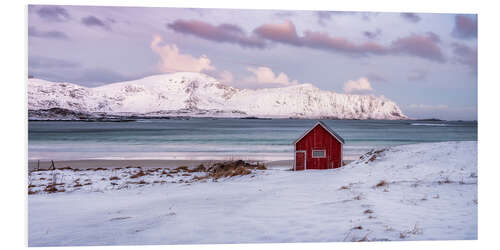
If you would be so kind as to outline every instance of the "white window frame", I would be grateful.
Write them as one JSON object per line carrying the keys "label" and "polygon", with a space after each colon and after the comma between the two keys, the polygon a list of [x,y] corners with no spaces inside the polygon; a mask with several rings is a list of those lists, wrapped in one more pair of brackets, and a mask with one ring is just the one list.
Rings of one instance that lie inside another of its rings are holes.
{"label": "white window frame", "polygon": [[[311,154],[312,156],[312,158],[326,158],[326,150],[324,149],[319,149],[317,150],[313,149]],[[315,156],[315,151],[321,151],[323,152],[323,156]]]}

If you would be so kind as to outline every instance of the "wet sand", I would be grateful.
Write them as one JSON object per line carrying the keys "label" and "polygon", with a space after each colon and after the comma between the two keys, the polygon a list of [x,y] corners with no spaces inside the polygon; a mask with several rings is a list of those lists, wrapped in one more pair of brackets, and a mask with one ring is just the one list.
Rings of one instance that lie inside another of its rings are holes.
{"label": "wet sand", "polygon": [[[121,168],[130,166],[134,167],[153,168],[175,168],[181,166],[195,167],[201,164],[208,165],[218,162],[222,162],[224,160],[114,160],[92,159],[87,160],[72,160],[54,161],[55,168],[59,168],[70,167],[76,169],[110,168]],[[292,167],[293,163],[293,160],[281,160],[277,161],[261,161],[268,167]],[[52,161],[40,160],[39,165],[39,169],[49,169]],[[37,160],[28,160],[28,169],[32,170],[37,168],[38,162]],[[255,161],[246,161],[249,162],[257,162]]]}

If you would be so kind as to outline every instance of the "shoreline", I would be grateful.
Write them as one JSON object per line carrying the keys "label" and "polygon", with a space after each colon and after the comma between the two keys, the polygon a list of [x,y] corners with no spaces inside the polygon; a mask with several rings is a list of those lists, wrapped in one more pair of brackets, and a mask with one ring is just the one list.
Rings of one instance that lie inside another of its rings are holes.
{"label": "shoreline", "polygon": [[[69,160],[54,160],[55,169],[65,168],[69,167],[75,169],[83,170],[101,168],[109,169],[130,167],[153,168],[176,168],[180,166],[186,166],[190,168],[194,168],[202,164],[206,166],[219,162],[223,162],[235,160],[240,160],[240,158],[236,158],[231,160],[227,159],[193,160],[158,159],[91,159]],[[253,163],[261,163],[270,168],[292,168],[294,160],[290,159],[288,160],[245,160],[246,162]],[[39,169],[46,170],[51,167],[51,160],[42,160],[28,159],[28,171],[36,170],[39,160]],[[354,161],[355,159],[343,159],[344,165],[348,164]]]}
{"label": "shoreline", "polygon": [[[180,166],[185,166],[192,168],[199,166],[200,164],[209,165],[214,163],[228,161],[223,159],[201,160],[173,160],[151,159],[122,159],[118,160],[112,159],[83,159],[81,160],[54,160],[54,164],[56,168],[64,168],[69,167],[80,170],[102,168],[108,169],[129,167],[154,168],[176,168]],[[268,161],[246,160],[248,162],[258,163],[256,162],[264,163],[268,167],[293,167],[293,159],[289,160],[272,160]],[[40,160],[39,165],[40,169],[49,169],[51,162],[50,160]],[[28,170],[35,170],[38,164],[38,160],[30,159],[28,162]]]}

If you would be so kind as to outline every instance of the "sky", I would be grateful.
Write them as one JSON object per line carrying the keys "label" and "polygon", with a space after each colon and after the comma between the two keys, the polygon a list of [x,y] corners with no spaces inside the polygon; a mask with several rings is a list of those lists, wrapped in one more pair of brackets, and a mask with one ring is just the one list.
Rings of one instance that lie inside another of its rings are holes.
{"label": "sky", "polygon": [[273,88],[309,83],[321,89],[339,93],[383,96],[397,103],[404,113],[412,118],[436,118],[450,120],[477,120],[477,15],[465,14],[403,13],[369,12],[261,10],[131,7],[28,5],[28,75],[51,81],[69,82],[91,87],[122,81],[138,79],[150,75],[184,71],[199,72],[213,76],[221,82],[239,88]]}

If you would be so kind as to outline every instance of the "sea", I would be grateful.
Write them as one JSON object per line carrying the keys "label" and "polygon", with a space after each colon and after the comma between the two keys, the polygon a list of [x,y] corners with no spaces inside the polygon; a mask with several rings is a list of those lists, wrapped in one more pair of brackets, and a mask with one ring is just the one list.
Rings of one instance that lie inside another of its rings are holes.
{"label": "sea", "polygon": [[[45,121],[28,121],[28,159],[36,160],[131,159],[198,160],[228,160],[235,159],[268,161],[293,159],[293,142],[317,122],[317,120],[297,119],[249,119],[227,118],[173,118],[169,119],[147,119],[124,122]],[[450,141],[477,141],[477,121],[397,120],[321,120],[345,139],[344,150],[344,159],[355,159],[369,150],[397,145]]]}

